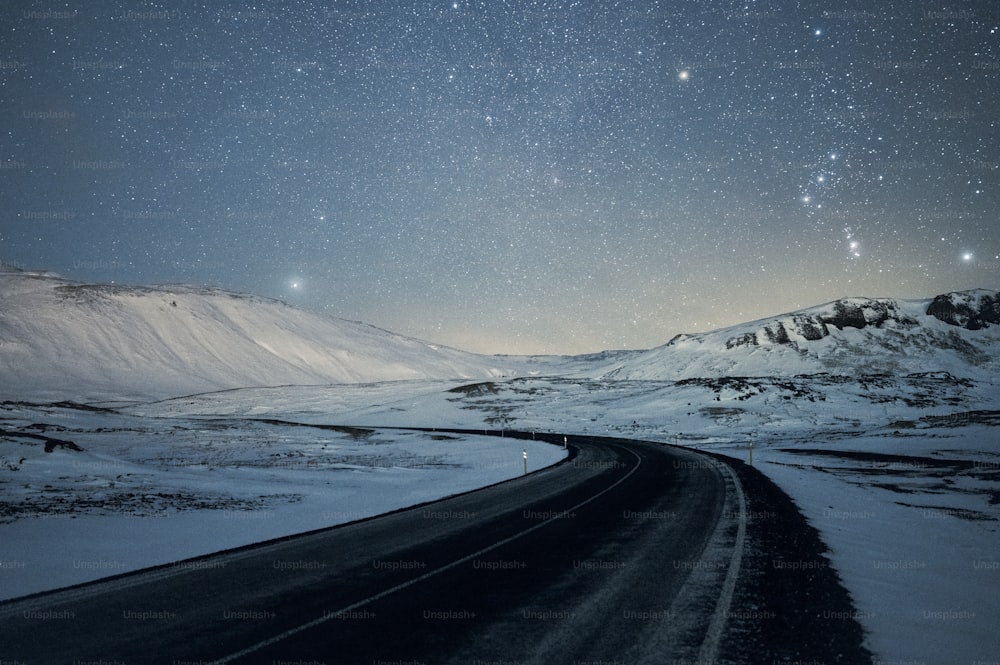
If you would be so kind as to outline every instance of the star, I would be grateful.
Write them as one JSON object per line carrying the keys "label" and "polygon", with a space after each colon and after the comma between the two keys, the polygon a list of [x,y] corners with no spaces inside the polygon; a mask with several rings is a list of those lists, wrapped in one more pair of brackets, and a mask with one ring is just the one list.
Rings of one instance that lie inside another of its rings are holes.
{"label": "star", "polygon": [[678,79],[682,81],[686,81],[690,79],[690,74],[689,70],[681,70],[677,75]]}

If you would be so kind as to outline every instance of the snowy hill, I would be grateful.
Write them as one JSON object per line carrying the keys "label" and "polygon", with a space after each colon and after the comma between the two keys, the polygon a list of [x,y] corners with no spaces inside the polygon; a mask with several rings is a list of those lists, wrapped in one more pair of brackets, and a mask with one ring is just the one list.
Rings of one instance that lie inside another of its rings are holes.
{"label": "snowy hill", "polygon": [[1000,372],[1000,296],[996,291],[978,290],[943,295],[927,300],[845,298],[823,305],[701,334],[679,335],[666,344],[602,370],[601,378],[675,380],[699,377],[738,376],[787,376],[825,372],[836,374],[879,374],[949,372],[957,376],[990,380]]}
{"label": "snowy hill", "polygon": [[133,287],[76,283],[48,273],[8,270],[0,273],[0,399],[121,399],[154,398],[241,387],[267,385],[349,383],[436,378],[486,378],[509,373],[495,363],[516,364],[515,360],[472,354],[396,335],[367,325],[324,317],[269,299],[195,287]]}
{"label": "snowy hill", "polygon": [[504,376],[553,375],[632,380],[678,380],[699,377],[748,376],[790,376],[825,372],[837,375],[948,372],[956,376],[991,381],[1000,371],[1000,294],[983,290],[948,294],[925,300],[852,298],[707,333],[677,336],[665,345],[646,351],[619,351],[572,357],[481,356],[431,344],[358,323],[325,317],[266,298],[188,286],[146,287],[77,283],[50,273],[28,272],[3,263],[0,268],[0,400],[139,400],[253,386],[298,385],[429,379],[480,379]]}

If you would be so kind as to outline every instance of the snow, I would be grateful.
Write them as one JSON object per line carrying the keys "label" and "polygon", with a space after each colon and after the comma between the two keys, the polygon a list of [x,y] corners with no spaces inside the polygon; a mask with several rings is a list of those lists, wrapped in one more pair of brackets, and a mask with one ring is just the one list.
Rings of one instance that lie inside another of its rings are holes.
{"label": "snow", "polygon": [[264,298],[185,286],[146,287],[82,284],[45,274],[10,272],[0,274],[0,399],[29,400],[56,400],[72,385],[75,399],[151,399],[224,389],[263,385],[350,383],[431,378],[483,378],[516,374],[518,363],[515,359],[476,355],[407,338],[362,324],[321,316]]}
{"label": "snow", "polygon": [[[989,662],[998,651],[995,623],[1000,605],[995,595],[1000,581],[1000,558],[997,551],[999,510],[990,500],[1000,478],[1000,449],[988,456],[975,451],[987,436],[996,440],[995,427],[969,426],[941,440],[938,435],[915,434],[903,437],[871,437],[863,435],[836,442],[836,449],[916,456],[917,461],[897,463],[872,462],[790,453],[783,444],[777,451],[755,446],[754,464],[791,496],[831,549],[830,559],[851,592],[857,608],[856,616],[869,632],[869,647],[884,660],[927,663]],[[922,466],[921,458],[940,461],[942,457],[976,462],[985,473],[961,472]],[[747,460],[746,449],[723,448],[719,451]],[[830,446],[828,441],[814,441],[800,447]]]}
{"label": "snow", "polygon": [[[925,313],[931,300],[910,300],[846,298],[828,304],[701,334],[678,336],[666,344],[604,369],[600,376],[617,379],[657,380],[720,376],[791,376],[824,371],[839,374],[864,373],[914,373],[930,369],[948,371],[960,376],[987,380],[999,374],[1000,325],[968,332]],[[982,298],[989,292],[975,291],[953,295],[964,302],[972,298]]]}
{"label": "snow", "polygon": [[[527,450],[531,472],[555,463],[567,455],[561,447],[528,440],[396,430],[301,425],[290,415],[269,411],[269,421],[226,417],[146,417],[49,405],[39,406],[7,403],[0,407],[0,422],[7,435],[0,438],[0,544],[0,600],[152,566],[167,564],[229,548],[349,522],[482,487],[523,475],[522,450]],[[45,454],[41,442],[15,433],[38,433],[62,441],[72,440],[82,451],[57,447]]]}
{"label": "snow", "polygon": [[[409,427],[530,430],[631,437],[710,450],[746,460],[751,440],[755,465],[787,492],[822,535],[879,662],[995,662],[1000,645],[994,624],[1000,613],[1000,538],[1000,325],[967,331],[926,314],[929,301],[850,298],[709,333],[681,336],[648,351],[612,351],[574,358],[477,356],[291,308],[275,301],[189,287],[137,288],[74,284],[55,275],[17,272],[0,274],[0,400],[0,478],[0,589],[7,598],[374,515],[520,475],[522,447],[536,469],[564,458],[562,449],[533,441],[393,429]],[[947,296],[953,304],[983,302],[997,293],[977,291]]]}

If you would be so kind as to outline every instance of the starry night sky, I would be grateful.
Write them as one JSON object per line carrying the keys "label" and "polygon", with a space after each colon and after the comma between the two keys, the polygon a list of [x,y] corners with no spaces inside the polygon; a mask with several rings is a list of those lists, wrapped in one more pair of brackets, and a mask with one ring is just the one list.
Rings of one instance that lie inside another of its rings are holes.
{"label": "starry night sky", "polygon": [[0,259],[26,269],[50,269],[77,280],[141,284],[186,282],[278,297],[292,304],[473,351],[507,353],[574,353],[660,345],[679,332],[699,332],[849,296],[928,297],[951,290],[998,287],[1000,277],[1000,2],[881,2],[576,1],[138,2],[6,2],[0,12]]}

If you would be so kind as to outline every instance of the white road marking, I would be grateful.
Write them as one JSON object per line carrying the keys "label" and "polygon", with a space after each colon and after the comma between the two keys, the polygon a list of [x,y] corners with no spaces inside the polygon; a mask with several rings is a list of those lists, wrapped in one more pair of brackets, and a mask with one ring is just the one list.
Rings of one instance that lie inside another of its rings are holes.
{"label": "white road marking", "polygon": [[717,663],[717,654],[727,616],[730,609],[741,564],[743,553],[746,530],[746,499],[740,483],[736,475],[728,464],[721,463],[732,479],[735,488],[739,506],[738,530],[729,567],[722,587],[717,605],[703,641],[696,662],[701,663]]}

